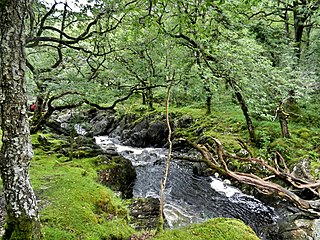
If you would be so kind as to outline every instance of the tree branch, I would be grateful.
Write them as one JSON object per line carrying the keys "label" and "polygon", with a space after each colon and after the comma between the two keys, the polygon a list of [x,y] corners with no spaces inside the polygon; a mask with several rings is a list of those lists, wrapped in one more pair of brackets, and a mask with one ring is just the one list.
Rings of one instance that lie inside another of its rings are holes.
{"label": "tree branch", "polygon": [[[279,164],[277,164],[277,169],[266,162],[263,159],[250,157],[246,158],[224,154],[222,145],[218,139],[213,138],[216,146],[216,151],[209,145],[199,145],[183,139],[182,140],[187,142],[191,146],[200,152],[203,158],[203,162],[205,162],[209,168],[224,174],[242,183],[253,186],[260,190],[265,194],[274,194],[279,197],[287,200],[293,203],[301,209],[310,213],[320,216],[320,205],[318,204],[320,196],[317,190],[320,186],[320,181],[313,182],[309,182],[303,179],[298,178],[288,172],[288,168],[282,156],[278,152],[277,154],[284,168],[285,169],[280,168]],[[224,158],[231,159],[236,159],[247,162],[258,164],[273,174],[266,177],[262,178],[252,173],[235,172],[230,170]],[[303,199],[295,193],[276,183],[269,181],[275,177],[285,181],[292,187],[299,190],[303,189],[307,189],[311,191],[317,199],[317,201]],[[214,156],[215,154],[218,160],[217,162]]]}

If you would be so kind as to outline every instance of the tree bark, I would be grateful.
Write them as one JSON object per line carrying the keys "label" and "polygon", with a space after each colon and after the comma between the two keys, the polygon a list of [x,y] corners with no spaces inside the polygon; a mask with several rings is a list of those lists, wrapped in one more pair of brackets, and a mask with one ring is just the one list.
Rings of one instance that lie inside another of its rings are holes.
{"label": "tree bark", "polygon": [[303,12],[302,9],[306,9],[307,7],[306,2],[299,3],[301,2],[298,1],[294,1],[293,4],[294,25],[295,35],[296,55],[298,59],[299,60],[301,56],[301,51],[302,39],[305,27],[305,24],[307,20],[310,16],[307,12]]}
{"label": "tree bark", "polygon": [[253,123],[252,122],[247,105],[240,91],[236,85],[232,80],[229,80],[228,83],[231,87],[233,90],[239,104],[241,108],[246,121],[248,131],[250,140],[251,142],[256,143],[256,137]]}
{"label": "tree bark", "polygon": [[28,2],[27,0],[8,0],[0,2],[0,39],[1,43],[0,54],[0,83],[1,87],[0,98],[1,123],[2,135],[2,145],[0,157],[1,176],[3,183],[3,191],[6,203],[6,209],[7,215],[6,220],[5,231],[3,239],[36,239],[40,238],[38,211],[36,201],[35,195],[32,189],[29,178],[29,169],[30,161],[33,155],[30,137],[27,113],[27,106],[25,84],[26,57],[25,52],[25,18]]}
{"label": "tree bark", "polygon": [[211,107],[212,93],[209,86],[205,86],[204,89],[206,92],[206,114],[209,115],[211,114]]}
{"label": "tree bark", "polygon": [[281,125],[281,130],[283,138],[290,138],[289,130],[288,127],[288,123],[287,118],[288,120],[288,114],[283,111],[285,110],[281,107],[282,108],[279,108],[278,112],[280,127]]}
{"label": "tree bark", "polygon": [[289,96],[284,99],[280,102],[279,106],[276,111],[276,113],[279,119],[279,121],[281,128],[282,136],[285,138],[290,138],[290,136],[288,126],[288,120],[289,114],[285,112],[283,105],[287,102],[287,100],[291,98],[293,96],[289,94]]}

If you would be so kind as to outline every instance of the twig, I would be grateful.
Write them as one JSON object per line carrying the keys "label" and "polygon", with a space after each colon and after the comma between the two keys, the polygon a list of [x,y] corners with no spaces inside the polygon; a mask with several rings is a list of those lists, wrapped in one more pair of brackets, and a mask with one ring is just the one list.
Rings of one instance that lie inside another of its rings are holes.
{"label": "twig", "polygon": [[163,215],[164,199],[164,192],[166,185],[167,180],[169,171],[169,164],[171,159],[172,153],[172,143],[171,139],[172,135],[172,132],[170,124],[169,113],[170,94],[174,81],[174,73],[171,79],[167,90],[166,109],[166,121],[168,129],[168,140],[169,148],[165,164],[165,170],[163,180],[161,180],[160,185],[160,200],[159,217],[159,221],[157,229],[157,233],[162,232],[164,228],[164,219]]}

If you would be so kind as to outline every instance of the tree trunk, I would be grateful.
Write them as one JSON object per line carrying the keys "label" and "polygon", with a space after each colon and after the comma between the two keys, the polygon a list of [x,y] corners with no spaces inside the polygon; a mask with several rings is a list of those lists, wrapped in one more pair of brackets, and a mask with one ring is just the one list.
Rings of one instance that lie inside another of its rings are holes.
{"label": "tree trunk", "polygon": [[243,114],[244,114],[247,126],[247,127],[249,134],[250,139],[254,144],[256,141],[256,139],[254,127],[250,116],[249,113],[248,108],[244,99],[239,91],[236,91],[235,93],[238,101],[242,110]]}
{"label": "tree trunk", "polygon": [[278,107],[277,112],[279,119],[280,124],[282,133],[282,136],[285,138],[290,138],[290,136],[288,128],[288,121],[287,121],[289,114],[287,114],[284,110],[282,106],[282,104]]}
{"label": "tree trunk", "polygon": [[302,12],[302,7],[307,7],[304,5],[300,5],[298,1],[294,1],[293,3],[294,7],[293,10],[294,20],[295,38],[296,51],[296,55],[299,61],[301,54],[301,50],[302,38],[305,26],[305,23],[308,17],[306,13]]}
{"label": "tree trunk", "polygon": [[290,136],[288,128],[288,123],[286,118],[282,118],[279,116],[280,125],[281,125],[282,136],[285,138],[290,138]]}
{"label": "tree trunk", "polygon": [[211,114],[211,108],[212,94],[210,88],[211,87],[205,86],[206,96],[206,114],[209,115]]}
{"label": "tree trunk", "polygon": [[146,90],[146,98],[148,105],[149,110],[154,110],[153,103],[153,94],[152,87],[149,86]]}
{"label": "tree trunk", "polygon": [[36,107],[34,111],[33,116],[31,121],[31,125],[36,125],[39,121],[41,119],[42,115],[43,112],[45,107],[45,103],[44,99],[42,95],[38,95],[36,99],[35,105]]}
{"label": "tree trunk", "polygon": [[40,237],[38,211],[35,196],[29,181],[29,165],[33,154],[30,137],[27,113],[27,103],[25,93],[25,70],[26,66],[25,55],[25,31],[24,24],[28,1],[22,0],[0,1],[0,26],[1,31],[0,36],[1,41],[0,56],[0,86],[1,84],[0,100],[2,139],[1,158],[0,162],[1,172],[1,176],[3,183],[3,191],[6,203],[6,210],[7,214],[4,234],[3,239],[36,239]]}
{"label": "tree trunk", "polygon": [[286,36],[288,41],[290,38],[290,32],[289,21],[288,6],[286,6],[286,8],[284,16],[285,24],[284,24]]}
{"label": "tree trunk", "polygon": [[144,90],[142,93],[142,104],[145,105],[146,105],[146,95]]}
{"label": "tree trunk", "polygon": [[248,108],[244,99],[241,93],[235,84],[231,81],[232,80],[228,81],[229,84],[232,88],[236,96],[238,102],[241,108],[246,121],[248,131],[251,142],[255,143],[256,141],[256,137],[254,127],[251,118],[249,114]]}
{"label": "tree trunk", "polygon": [[206,114],[209,115],[211,114],[211,105],[212,95],[208,95],[206,98]]}

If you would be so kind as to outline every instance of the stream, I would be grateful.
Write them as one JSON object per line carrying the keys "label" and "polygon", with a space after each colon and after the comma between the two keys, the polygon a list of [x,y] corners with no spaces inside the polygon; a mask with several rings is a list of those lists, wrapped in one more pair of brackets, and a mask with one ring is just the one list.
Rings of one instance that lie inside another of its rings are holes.
{"label": "stream", "polygon": [[[266,239],[267,233],[271,226],[276,225],[278,217],[273,208],[267,206],[257,199],[252,196],[246,195],[236,188],[227,184],[221,179],[213,177],[198,176],[193,173],[193,164],[186,161],[173,159],[170,163],[167,185],[165,189],[165,198],[164,213],[169,228],[175,228],[194,223],[202,222],[210,218],[221,217],[235,218],[240,219],[252,228],[261,239]],[[97,145],[106,150],[114,150],[131,161],[136,170],[137,176],[133,189],[133,196],[141,198],[152,197],[159,198],[160,181],[163,177],[167,150],[163,148],[136,148],[122,145],[117,139],[104,136],[95,137]]]}

